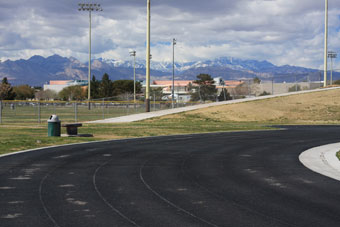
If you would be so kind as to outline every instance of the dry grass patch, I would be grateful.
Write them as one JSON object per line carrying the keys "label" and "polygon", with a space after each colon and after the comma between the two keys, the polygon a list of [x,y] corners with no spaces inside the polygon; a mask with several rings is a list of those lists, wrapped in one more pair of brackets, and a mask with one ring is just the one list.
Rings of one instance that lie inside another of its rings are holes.
{"label": "dry grass patch", "polygon": [[[223,122],[268,122],[298,124],[336,124],[340,123],[340,89],[327,91],[306,94],[294,95],[286,97],[281,97],[237,104],[226,105],[191,111],[190,114]],[[163,117],[163,119],[170,118],[178,118],[177,115]]]}

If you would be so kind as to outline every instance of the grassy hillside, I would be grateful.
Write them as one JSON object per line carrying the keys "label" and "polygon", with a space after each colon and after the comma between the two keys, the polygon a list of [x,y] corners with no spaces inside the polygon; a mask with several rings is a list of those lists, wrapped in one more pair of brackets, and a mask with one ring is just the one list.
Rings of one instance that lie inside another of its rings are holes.
{"label": "grassy hillside", "polygon": [[[249,122],[263,124],[340,124],[340,89],[335,90],[312,93],[275,98],[250,102],[237,104],[226,105],[202,109],[180,114],[162,117],[161,121],[179,121],[191,118],[213,121],[218,121],[222,123],[234,122]],[[154,121],[159,121],[159,119],[155,119]]]}

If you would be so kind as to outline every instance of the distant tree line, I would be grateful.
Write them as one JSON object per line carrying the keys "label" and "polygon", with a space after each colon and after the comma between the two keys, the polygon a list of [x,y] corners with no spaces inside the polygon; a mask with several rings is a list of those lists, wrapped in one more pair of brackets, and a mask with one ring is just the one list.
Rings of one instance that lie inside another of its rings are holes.
{"label": "distant tree line", "polygon": [[[133,94],[134,92],[134,81],[132,80],[119,80],[111,81],[108,74],[106,72],[103,76],[101,81],[98,81],[94,75],[92,78],[90,87],[91,89],[91,95],[92,99],[97,99],[107,97],[116,97],[127,94]],[[142,87],[141,83],[137,81],[136,84],[136,93],[138,94],[142,92]]]}
{"label": "distant tree line", "polygon": [[[75,100],[86,100],[87,98],[88,91],[81,86],[73,86],[67,87],[58,93],[54,91],[50,90],[44,90],[40,87],[35,88],[28,85],[24,85],[16,86],[12,87],[5,76],[0,85],[0,100],[26,100],[30,99],[45,100],[51,100],[49,99],[58,100],[68,101]],[[114,97],[118,100],[121,95],[122,96],[130,95],[134,93],[134,80],[118,80],[114,81],[110,80],[109,76],[106,72],[100,81],[93,75],[92,79],[90,82],[91,95],[91,99],[98,99],[110,97]],[[142,86],[140,82],[136,82],[136,93],[138,94],[142,92]]]}
{"label": "distant tree line", "polygon": [[[29,99],[46,100],[61,100],[66,101],[79,100],[86,100],[88,92],[87,89],[81,86],[68,86],[58,93],[51,90],[44,90],[40,87],[33,88],[28,85],[12,86],[5,77],[0,85],[0,100],[25,100]],[[91,99],[100,99],[109,97],[113,100],[126,100],[126,96],[133,94],[134,90],[134,84],[133,80],[120,80],[112,81],[106,72],[99,81],[94,74],[90,82],[91,95]],[[196,80],[189,84],[188,88],[192,101],[223,101],[233,99],[225,87],[218,94],[218,90],[212,77],[208,74],[199,74]],[[151,88],[151,95],[157,100],[162,100],[163,96],[162,88]],[[136,82],[136,94],[142,94],[142,86],[140,82]]]}
{"label": "distant tree line", "polygon": [[[91,95],[91,99],[98,99],[111,97],[114,99],[119,100],[123,96],[130,95],[134,93],[134,80],[118,80],[114,81],[110,80],[109,76],[106,72],[100,81],[96,79],[94,74],[90,82]],[[62,100],[83,100],[87,99],[87,89],[84,89],[80,86],[71,86],[63,89],[59,94],[59,98]],[[142,92],[142,87],[141,83],[137,81],[136,84],[136,93],[138,94]]]}

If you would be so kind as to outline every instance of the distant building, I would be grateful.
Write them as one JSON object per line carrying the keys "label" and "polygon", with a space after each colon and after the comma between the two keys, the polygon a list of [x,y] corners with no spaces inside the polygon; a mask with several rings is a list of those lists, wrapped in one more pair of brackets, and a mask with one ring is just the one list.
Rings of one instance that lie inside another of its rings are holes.
{"label": "distant building", "polygon": [[218,77],[213,79],[215,83],[213,83],[217,86],[221,86],[219,85],[223,86],[225,82],[223,78],[222,77]]}
{"label": "distant building", "polygon": [[[175,80],[174,83],[174,99],[180,102],[185,102],[190,101],[191,96],[188,88],[190,83],[193,83],[193,81],[185,80]],[[172,97],[172,84],[173,84],[172,80],[168,80],[164,81],[156,80],[157,81],[153,81],[152,85],[149,86],[154,87],[162,87],[164,96],[168,97],[168,99],[171,99]]]}
{"label": "distant building", "polygon": [[43,88],[45,92],[45,90],[50,90],[54,91],[58,93],[62,90],[67,87],[79,85],[80,86],[88,86],[88,81],[86,80],[52,80],[48,83],[50,84],[45,84]]}
{"label": "distant building", "polygon": [[[193,80],[175,80],[174,83],[174,95],[175,99],[179,102],[185,102],[190,101],[191,97],[189,89],[189,84],[191,83],[193,87],[197,86],[194,82]],[[172,80],[154,80],[150,85],[151,88],[162,88],[163,93],[166,98],[170,100],[172,97]],[[221,89],[225,88],[229,90],[236,88],[236,87],[241,84],[245,82],[241,81],[225,81],[221,78],[220,77],[218,78],[214,78],[215,83],[216,87],[218,90],[218,94],[223,90]],[[143,83],[143,87],[145,88],[145,83]]]}

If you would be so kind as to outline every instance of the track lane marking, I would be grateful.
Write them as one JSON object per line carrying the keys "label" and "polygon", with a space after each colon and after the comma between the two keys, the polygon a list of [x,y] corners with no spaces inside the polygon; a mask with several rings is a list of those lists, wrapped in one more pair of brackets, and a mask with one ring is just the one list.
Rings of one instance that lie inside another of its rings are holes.
{"label": "track lane marking", "polygon": [[299,226],[288,223],[283,220],[273,217],[266,215],[240,204],[232,200],[226,199],[225,197],[221,196],[207,188],[201,185],[197,180],[192,177],[184,170],[184,166],[187,161],[192,157],[192,154],[185,159],[184,160],[181,165],[181,172],[185,175],[186,175],[189,180],[190,180],[200,188],[210,194],[214,197],[218,199],[220,199],[227,202],[230,202],[232,205],[247,211],[256,215],[258,215],[265,218],[272,219],[272,220],[288,226],[295,227],[299,227]]}
{"label": "track lane marking", "polygon": [[45,181],[51,173],[57,169],[58,168],[56,168],[52,170],[45,175],[40,182],[39,187],[39,198],[45,213],[48,217],[53,223],[55,227],[60,227],[56,221],[52,216],[46,206],[44,200],[43,202],[42,193],[42,187]]}
{"label": "track lane marking", "polygon": [[149,159],[142,164],[140,168],[140,178],[144,185],[154,194],[162,200],[171,206],[198,220],[202,222],[211,226],[218,227],[218,226],[206,220],[201,218],[190,212],[180,207],[168,200],[153,189],[152,188],[145,180],[143,177],[143,169],[148,161],[152,160],[150,159]]}
{"label": "track lane marking", "polygon": [[142,227],[136,223],[136,222],[129,218],[116,208],[110,203],[107,200],[101,193],[98,188],[96,182],[96,177],[98,172],[101,168],[105,166],[110,162],[112,161],[112,159],[110,160],[105,162],[96,169],[93,175],[92,180],[93,178],[93,183],[95,190],[99,196],[107,206],[109,206],[111,209],[112,210],[124,219],[135,226],[140,227]]}

